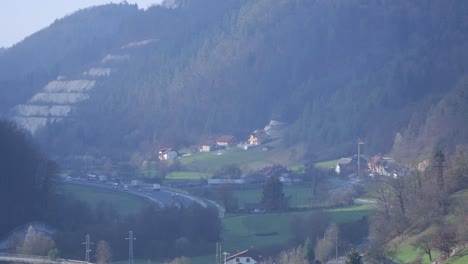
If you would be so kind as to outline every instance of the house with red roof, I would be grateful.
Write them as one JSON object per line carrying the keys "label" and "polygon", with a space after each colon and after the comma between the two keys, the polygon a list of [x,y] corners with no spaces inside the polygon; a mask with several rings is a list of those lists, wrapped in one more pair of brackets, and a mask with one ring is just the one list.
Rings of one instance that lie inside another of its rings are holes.
{"label": "house with red roof", "polygon": [[223,135],[216,140],[216,144],[219,146],[226,147],[234,146],[236,142],[236,140],[234,136],[230,135]]}
{"label": "house with red roof", "polygon": [[215,143],[213,141],[209,140],[202,142],[199,146],[199,152],[210,152],[214,150],[215,148]]}

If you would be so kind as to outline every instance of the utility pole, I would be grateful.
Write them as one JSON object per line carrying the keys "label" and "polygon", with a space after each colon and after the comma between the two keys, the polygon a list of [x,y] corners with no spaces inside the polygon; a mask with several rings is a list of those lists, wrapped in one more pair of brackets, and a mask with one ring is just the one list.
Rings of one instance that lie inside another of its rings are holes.
{"label": "utility pole", "polygon": [[130,264],[134,264],[133,251],[133,241],[137,239],[133,237],[133,231],[130,230],[129,233],[129,237],[124,239],[129,240],[129,259],[128,263]]}
{"label": "utility pole", "polygon": [[357,171],[357,177],[361,176],[360,175],[360,145],[361,145],[366,143],[358,138],[357,143],[358,150],[357,159],[358,159],[357,162],[358,166]]}
{"label": "utility pole", "polygon": [[337,258],[338,246],[337,248],[338,238],[338,231],[337,230],[336,235],[335,239],[336,237],[335,244],[335,263],[338,263]]}
{"label": "utility pole", "polygon": [[229,253],[225,252],[223,252],[224,258],[224,264],[226,264],[227,260],[227,256],[230,255]]}
{"label": "utility pole", "polygon": [[221,264],[222,262],[222,255],[221,242],[217,242],[216,245],[216,264]]}
{"label": "utility pole", "polygon": [[444,167],[443,163],[445,162],[445,156],[441,150],[437,150],[434,155],[433,161],[434,163],[433,167],[434,166],[436,173],[437,184],[438,184],[440,189],[443,190],[444,186],[443,167]]}
{"label": "utility pole", "polygon": [[90,241],[90,235],[88,234],[87,233],[85,242],[81,243],[85,245],[85,261],[86,263],[90,263],[90,253],[92,250],[90,249],[90,245],[95,244],[91,242]]}

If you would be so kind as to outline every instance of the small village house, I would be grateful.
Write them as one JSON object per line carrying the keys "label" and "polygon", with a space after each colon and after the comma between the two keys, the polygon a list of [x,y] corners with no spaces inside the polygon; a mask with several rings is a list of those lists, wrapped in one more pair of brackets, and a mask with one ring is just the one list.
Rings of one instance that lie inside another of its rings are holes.
{"label": "small village house", "polygon": [[263,130],[264,130],[266,134],[273,138],[276,138],[281,136],[282,132],[286,126],[286,124],[282,122],[275,120],[271,120],[268,125],[265,126]]}
{"label": "small village house", "polygon": [[216,144],[219,146],[223,147],[227,147],[234,146],[236,142],[235,137],[231,135],[223,135],[216,140]]}
{"label": "small village house", "polygon": [[258,130],[253,131],[248,140],[249,144],[252,145],[260,145],[268,141],[269,140],[269,136],[268,135],[264,130],[260,129]]}
{"label": "small village house", "polygon": [[335,171],[337,174],[341,174],[343,171],[347,170],[347,169],[352,167],[351,164],[352,159],[350,158],[342,158],[338,160],[336,165],[335,167]]}
{"label": "small village house", "polygon": [[387,174],[386,168],[388,164],[388,162],[378,155],[371,157],[368,163],[368,166],[370,173],[378,174],[379,175],[383,175],[387,176],[388,172]]}
{"label": "small village house", "polygon": [[[358,168],[358,160],[357,155],[356,155],[351,158],[342,158],[338,160],[336,165],[335,167],[335,171],[337,174],[352,173],[356,173]],[[368,170],[366,169],[368,162],[364,158],[360,157],[360,169],[362,173],[364,170]]]}
{"label": "small village house", "polygon": [[228,257],[225,262],[227,264],[255,264],[261,262],[263,259],[262,255],[252,249],[248,249]]}
{"label": "small village house", "polygon": [[177,158],[178,157],[178,153],[171,148],[164,148],[159,150],[158,155],[159,160],[173,160]]}
{"label": "small village house", "polygon": [[215,146],[214,142],[212,141],[206,141],[201,144],[200,144],[199,148],[199,152],[210,152],[214,150]]}

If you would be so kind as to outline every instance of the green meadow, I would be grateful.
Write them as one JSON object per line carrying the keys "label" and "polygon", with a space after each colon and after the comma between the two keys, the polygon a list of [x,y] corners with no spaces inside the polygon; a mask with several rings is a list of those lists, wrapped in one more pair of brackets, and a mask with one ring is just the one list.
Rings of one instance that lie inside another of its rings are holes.
{"label": "green meadow", "polygon": [[117,211],[121,214],[124,215],[136,213],[146,206],[150,205],[152,203],[150,201],[143,198],[120,191],[109,190],[105,189],[92,187],[88,186],[83,186],[75,184],[63,184],[56,187],[58,192],[69,194],[79,200],[88,204],[93,208],[96,208],[98,204],[103,202],[112,204]]}
{"label": "green meadow", "polygon": [[[300,148],[285,148],[281,146],[281,140],[277,140],[264,145],[256,147],[245,150],[238,147],[233,147],[225,149],[221,149],[206,153],[195,153],[179,158],[182,165],[197,171],[213,172],[226,165],[235,164],[240,165],[243,170],[253,170],[276,164],[290,165],[297,164],[295,157],[300,157],[297,152],[301,152]],[[270,150],[262,150],[265,145],[271,148]]]}

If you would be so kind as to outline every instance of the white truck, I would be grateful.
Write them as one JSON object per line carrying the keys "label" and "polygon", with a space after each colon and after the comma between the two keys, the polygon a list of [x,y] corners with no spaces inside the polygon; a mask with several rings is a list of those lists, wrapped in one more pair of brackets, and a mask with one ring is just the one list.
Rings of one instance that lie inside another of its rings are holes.
{"label": "white truck", "polygon": [[100,175],[99,177],[99,181],[102,182],[106,182],[107,180],[107,176],[105,175]]}
{"label": "white truck", "polygon": [[152,190],[155,191],[160,191],[161,187],[161,185],[159,184],[153,184],[152,186]]}
{"label": "white truck", "polygon": [[131,186],[134,187],[139,187],[141,185],[141,181],[139,180],[132,180],[131,182]]}

